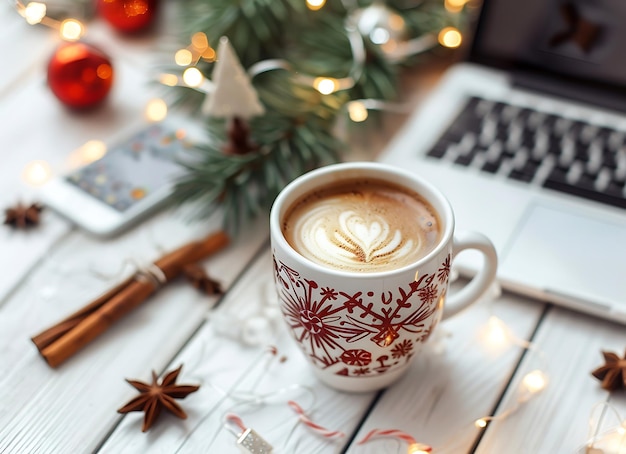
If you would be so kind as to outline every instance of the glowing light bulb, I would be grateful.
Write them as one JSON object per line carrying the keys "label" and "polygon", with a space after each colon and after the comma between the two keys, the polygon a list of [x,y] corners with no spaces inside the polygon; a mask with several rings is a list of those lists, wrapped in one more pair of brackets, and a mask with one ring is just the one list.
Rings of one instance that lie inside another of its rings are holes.
{"label": "glowing light bulb", "polygon": [[348,113],[351,120],[355,122],[361,122],[365,121],[368,117],[368,111],[363,103],[359,101],[353,101],[348,104]]}
{"label": "glowing light bulb", "polygon": [[174,57],[175,63],[179,66],[188,66],[192,63],[193,59],[193,56],[191,52],[187,49],[181,49],[176,52]]}
{"label": "glowing light bulb", "polygon": [[106,144],[99,140],[90,140],[74,151],[67,157],[67,164],[70,169],[77,168],[98,160],[106,154],[107,148]]}
{"label": "glowing light bulb", "polygon": [[429,446],[425,445],[421,443],[412,443],[408,446],[407,453],[408,454],[428,454],[432,452],[432,448]]}
{"label": "glowing light bulb", "polygon": [[43,19],[46,15],[47,11],[47,7],[44,3],[36,2],[30,2],[25,7],[22,12],[23,17],[26,19],[27,23],[32,25],[39,24]]}
{"label": "glowing light bulb", "polygon": [[187,134],[186,130],[182,129],[178,129],[175,131],[175,135],[178,140],[183,140],[187,135]]}
{"label": "glowing light bulb", "polygon": [[403,31],[405,27],[405,21],[403,17],[398,14],[394,14],[396,13],[390,15],[389,20],[389,28],[392,30],[399,32]]}
{"label": "glowing light bulb", "polygon": [[82,23],[77,20],[73,19],[66,19],[61,23],[59,31],[61,37],[66,40],[71,41],[77,41],[83,36],[85,32],[85,28]]}
{"label": "glowing light bulb", "polygon": [[487,420],[484,418],[480,418],[475,421],[474,424],[477,428],[485,428],[487,425]]}
{"label": "glowing light bulb", "polygon": [[183,73],[183,81],[187,86],[192,87],[199,87],[203,83],[204,79],[203,75],[197,68],[193,67],[188,67]]}
{"label": "glowing light bulb", "polygon": [[339,85],[336,79],[319,77],[314,80],[314,88],[323,94],[330,94],[336,91]]}
{"label": "glowing light bulb", "polygon": [[462,36],[459,30],[453,27],[447,27],[442,29],[438,35],[438,40],[440,44],[446,47],[451,48],[456,48],[460,46],[462,42]]}
{"label": "glowing light bulb", "polygon": [[370,34],[370,37],[371,41],[375,44],[384,44],[388,42],[390,38],[390,34],[389,31],[384,28],[377,27],[379,28],[375,28]]}
{"label": "glowing light bulb", "polygon": [[192,36],[191,41],[192,46],[198,50],[202,52],[203,51],[209,47],[208,39],[206,34],[202,32],[197,32]]}
{"label": "glowing light bulb", "polygon": [[483,337],[486,343],[492,346],[499,346],[503,345],[507,343],[509,338],[506,327],[502,321],[495,316],[491,316],[488,321],[486,329]]}
{"label": "glowing light bulb", "polygon": [[522,382],[526,389],[531,393],[536,393],[542,390],[546,387],[547,383],[547,379],[545,375],[541,370],[535,370],[525,375]]}
{"label": "glowing light bulb", "polygon": [[445,0],[444,5],[446,10],[453,13],[460,12],[463,8],[467,2],[469,0]]}
{"label": "glowing light bulb", "polygon": [[159,76],[159,80],[161,84],[172,87],[176,86],[178,83],[178,76],[177,76],[173,74],[169,74],[165,73],[167,74],[162,74]]}
{"label": "glowing light bulb", "polygon": [[50,165],[46,161],[40,160],[36,160],[38,161],[33,161],[27,164],[22,174],[22,178],[31,186],[40,186],[46,183],[52,176],[52,171]]}
{"label": "glowing light bulb", "polygon": [[91,140],[87,142],[79,149],[84,163],[87,163],[95,161],[101,158],[106,154],[107,148],[106,144],[102,141],[98,140]]}
{"label": "glowing light bulb", "polygon": [[205,60],[211,62],[215,61],[217,56],[216,52],[213,48],[209,47],[202,52],[201,57]]}
{"label": "glowing light bulb", "polygon": [[148,120],[153,122],[157,122],[161,121],[166,118],[168,111],[167,105],[163,99],[156,98],[149,101],[145,109],[145,115]]}
{"label": "glowing light bulb", "polygon": [[325,5],[326,1],[327,0],[306,0],[306,4],[309,9],[313,11],[315,11],[319,10]]}
{"label": "glowing light bulb", "polygon": [[624,438],[624,432],[619,430],[620,428],[610,430],[596,437],[591,444],[587,445],[586,453],[593,454],[591,453],[622,454],[626,453],[626,441]]}

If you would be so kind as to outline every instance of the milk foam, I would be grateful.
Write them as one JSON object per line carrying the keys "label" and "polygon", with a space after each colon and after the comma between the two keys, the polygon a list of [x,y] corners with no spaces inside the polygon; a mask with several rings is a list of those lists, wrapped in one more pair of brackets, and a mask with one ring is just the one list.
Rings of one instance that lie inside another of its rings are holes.
{"label": "milk foam", "polygon": [[295,206],[288,215],[284,228],[285,237],[295,250],[315,262],[345,271],[374,272],[398,268],[415,261],[431,250],[438,240],[438,220],[431,207],[416,196],[379,184],[357,185],[357,191],[353,185],[307,197]]}

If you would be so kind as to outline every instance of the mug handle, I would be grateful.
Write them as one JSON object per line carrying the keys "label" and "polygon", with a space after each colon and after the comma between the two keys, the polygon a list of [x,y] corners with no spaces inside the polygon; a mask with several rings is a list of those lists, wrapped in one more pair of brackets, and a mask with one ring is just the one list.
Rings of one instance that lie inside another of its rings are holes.
{"label": "mug handle", "polygon": [[487,291],[491,284],[495,281],[498,261],[496,251],[491,241],[485,236],[479,233],[473,232],[462,232],[455,235],[453,241],[452,260],[462,251],[468,249],[475,249],[482,253],[485,259],[482,269],[473,277],[471,281],[460,290],[447,298],[443,312],[442,321],[458,313],[476,301]]}

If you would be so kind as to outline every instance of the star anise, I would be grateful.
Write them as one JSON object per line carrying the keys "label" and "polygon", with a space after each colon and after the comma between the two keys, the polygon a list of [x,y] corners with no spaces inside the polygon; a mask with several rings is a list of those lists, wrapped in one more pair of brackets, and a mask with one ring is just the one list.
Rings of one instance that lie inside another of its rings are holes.
{"label": "star anise", "polygon": [[602,382],[601,385],[603,389],[610,391],[626,387],[626,353],[624,358],[620,358],[616,353],[603,351],[602,353],[604,357],[605,364],[592,372],[593,376]]}
{"label": "star anise", "polygon": [[40,213],[43,208],[40,204],[34,203],[29,206],[25,206],[20,201],[16,206],[5,209],[5,217],[4,224],[8,225],[14,228],[23,229],[38,225],[40,220]]}
{"label": "star anise", "polygon": [[120,413],[126,413],[134,411],[141,411],[145,412],[142,431],[146,432],[158,418],[163,407],[178,417],[185,420],[187,416],[183,409],[176,403],[174,399],[181,399],[198,390],[200,386],[192,385],[179,385],[175,384],[177,378],[182,368],[182,364],[179,368],[166,374],[159,384],[157,374],[152,370],[152,383],[149,384],[135,380],[125,379],[141,393],[117,411]]}
{"label": "star anise", "polygon": [[188,265],[183,269],[183,273],[195,288],[203,292],[208,295],[220,295],[224,293],[220,283],[209,276],[201,265],[196,263]]}

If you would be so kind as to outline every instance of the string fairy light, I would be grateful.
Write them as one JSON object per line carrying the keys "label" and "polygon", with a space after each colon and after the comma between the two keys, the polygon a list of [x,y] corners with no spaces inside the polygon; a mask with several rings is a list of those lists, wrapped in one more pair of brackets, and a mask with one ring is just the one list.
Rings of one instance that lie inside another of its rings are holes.
{"label": "string fairy light", "polygon": [[507,418],[521,408],[521,406],[527,402],[546,387],[548,383],[548,378],[542,371],[537,369],[530,372],[523,377],[521,389],[514,405],[507,409],[497,415],[491,416],[485,416],[478,419],[474,422],[475,427],[482,429],[486,427],[490,421],[500,421]]}
{"label": "string fairy light", "polygon": [[314,79],[313,85],[315,89],[319,91],[320,93],[325,95],[330,94],[338,90],[339,86],[339,83],[337,79],[323,77],[319,77]]}
{"label": "string fairy light", "polygon": [[69,170],[84,166],[101,158],[107,153],[107,145],[102,140],[89,140],[77,149],[70,153],[66,161],[66,166]]}
{"label": "string fairy light", "polygon": [[[294,79],[303,84],[312,87],[322,94],[327,95],[334,93],[341,90],[347,90],[353,88],[361,76],[366,60],[365,46],[362,37],[354,25],[349,23],[345,26],[353,57],[353,63],[346,77],[341,78],[337,78],[322,76],[315,77],[299,73],[293,75]],[[290,63],[282,59],[271,59],[258,62],[249,68],[248,73],[252,78],[262,73],[275,70],[285,70],[290,71],[293,69]]]}
{"label": "string fairy light", "polygon": [[187,67],[183,73],[183,80],[186,85],[192,88],[196,88],[201,86],[203,81],[204,81],[204,77],[201,71],[195,67]]}
{"label": "string fairy light", "polygon": [[22,173],[22,177],[25,182],[31,186],[35,186],[36,187],[41,186],[46,183],[52,178],[53,174],[51,167],[45,160],[36,160],[28,163],[25,167]]}
{"label": "string fairy light", "polygon": [[171,87],[181,86],[195,89],[207,95],[213,91],[213,85],[196,66],[201,60],[208,62],[213,62],[217,59],[216,51],[209,44],[207,35],[202,32],[196,32],[191,36],[190,43],[187,47],[177,50],[174,55],[174,61],[176,65],[185,68],[182,73],[181,77],[174,74],[165,73],[160,75],[158,79],[161,84]]}
{"label": "string fairy light", "polygon": [[345,105],[350,119],[355,122],[363,122],[368,118],[370,110],[381,110],[402,114],[406,114],[410,113],[411,109],[409,105],[384,101],[375,99],[360,99],[358,100],[350,101]]}
{"label": "string fairy light", "polygon": [[[547,374],[544,372],[542,367],[529,372],[522,377],[517,397],[513,406],[493,416],[484,416],[475,420],[473,425],[477,428],[484,429],[490,421],[506,419],[528,401],[547,387],[549,382]],[[500,350],[512,344],[536,353],[543,366],[545,366],[545,359],[542,351],[537,348],[535,344],[520,338],[514,335],[506,324],[500,319],[492,315],[488,320],[486,325],[482,331],[480,336],[484,346],[490,350]]]}
{"label": "string fairy light", "polygon": [[61,22],[60,27],[60,33],[62,38],[68,41],[76,41],[80,39],[85,33],[85,28],[82,23],[75,19],[66,19]]}
{"label": "string fairy light", "polygon": [[324,7],[326,0],[306,0],[306,7],[313,11],[317,11]]}
{"label": "string fairy light", "polygon": [[462,41],[462,36],[461,32],[457,29],[453,27],[445,27],[439,32],[438,36],[438,40],[441,45],[445,47],[452,48],[457,48],[461,45]]}
{"label": "string fairy light", "polygon": [[444,6],[448,12],[453,13],[457,13],[461,11],[462,11],[465,6],[470,0],[445,0],[444,2]]}
{"label": "string fairy light", "polygon": [[[577,454],[626,454],[626,422],[615,407],[608,402],[603,401],[595,404],[592,408],[590,414],[588,439],[584,444],[577,452]],[[607,410],[611,412],[617,423],[608,429],[604,429],[603,421],[606,415]],[[599,412],[600,414],[596,419],[595,414]]]}
{"label": "string fairy light", "polygon": [[47,7],[44,3],[36,2],[31,2],[22,8],[22,14],[28,24],[33,25],[39,24],[43,21],[46,16],[47,11]]}
{"label": "string fairy light", "polygon": [[[238,400],[242,403],[247,403],[251,402],[257,404],[264,401],[264,396],[259,396],[258,393],[254,392],[260,381],[268,372],[271,365],[280,359],[277,348],[272,345],[260,352],[256,359],[251,362],[239,378],[234,381],[227,389],[223,389],[215,384],[209,382],[213,389],[221,394],[210,410],[203,415],[189,431],[184,438],[175,453],[177,454],[184,449],[186,444],[194,433],[205,425],[206,421],[212,416],[227,399],[233,399]],[[240,385],[253,374],[253,372],[262,364],[262,369],[250,391],[245,395],[238,394],[237,390]],[[215,431],[209,442],[209,447],[214,443],[220,432],[221,428]],[[200,365],[205,356],[205,352],[202,350],[197,360]]]}
{"label": "string fairy light", "polygon": [[[449,48],[459,47],[462,42],[462,33],[454,27],[446,27],[438,33],[428,33],[413,39],[405,40],[399,39],[406,26],[402,16],[389,10],[386,26],[375,26],[366,35],[373,43],[377,44],[390,62],[397,62],[409,56],[425,52],[439,44]],[[365,66],[367,56],[364,42],[365,36],[359,22],[365,10],[354,9],[353,14],[349,15],[344,26],[352,50],[353,64],[346,77],[337,78],[320,75],[312,76],[299,73],[293,74],[294,79],[306,86],[311,86],[323,95],[330,95],[336,92],[353,88],[361,77]],[[215,50],[210,46],[207,36],[202,31],[192,34],[189,46],[175,51],[174,60],[177,65],[185,68],[181,77],[174,74],[160,74],[159,81],[164,85],[172,87],[181,86],[192,88],[207,95],[213,92],[214,86],[208,78],[196,67],[201,58],[208,62],[214,62],[217,57]],[[374,109],[383,110],[400,110],[390,104],[380,100],[369,99],[350,102],[347,108],[350,120],[357,122],[365,121],[368,117],[368,110]],[[262,73],[275,70],[283,70],[292,71],[292,65],[284,59],[270,59],[257,62],[248,69],[248,75],[252,78]],[[449,12],[458,12],[470,0],[445,0]],[[326,5],[326,0],[305,0],[306,7],[314,12],[321,9]]]}
{"label": "string fairy light", "polygon": [[[526,373],[521,381],[516,400],[514,405],[496,415],[484,416],[475,420],[473,424],[473,428],[485,429],[491,421],[501,421],[507,418],[520,409],[525,403],[545,389],[548,385],[548,377],[541,367]],[[490,316],[485,326],[480,330],[479,337],[483,346],[491,350],[499,350],[507,346],[516,345],[533,352],[537,353],[544,367],[545,359],[542,352],[532,343],[515,336],[506,324],[498,317]],[[420,443],[411,435],[396,429],[372,429],[358,444],[364,443],[375,437],[381,436],[395,438],[408,444],[407,450],[408,454],[437,452],[445,447],[433,447]],[[500,294],[499,285],[494,285],[487,296],[494,299]],[[626,454],[626,450],[618,452],[608,451],[601,454]],[[600,454],[600,452],[588,451],[583,454]],[[626,435],[626,426],[624,434]]]}
{"label": "string fairy light", "polygon": [[204,60],[206,62],[214,62],[216,59],[216,50],[210,46],[207,35],[202,32],[196,32],[191,36],[190,43],[187,47],[177,50],[174,55],[174,60],[177,66],[188,67],[197,65],[200,60]]}
{"label": "string fairy light", "polygon": [[159,75],[158,79],[160,83],[167,86],[172,87],[179,85],[181,82],[179,76],[178,76],[174,74],[166,73],[162,73],[164,74]]}
{"label": "string fairy light", "polygon": [[175,61],[176,64],[180,66],[189,66],[193,61],[193,56],[192,52],[188,49],[184,48],[186,49],[180,49],[176,52],[174,57]]}
{"label": "string fairy light", "polygon": [[145,110],[145,116],[148,121],[155,122],[159,122],[163,120],[167,117],[168,112],[168,108],[166,103],[163,99],[159,98],[149,100],[147,104]]}
{"label": "string fairy light", "polygon": [[347,104],[348,112],[350,119],[354,122],[361,122],[365,121],[368,117],[368,110],[363,102],[359,101],[352,101]]}
{"label": "string fairy light", "polygon": [[502,320],[494,316],[490,316],[486,326],[482,333],[482,339],[487,346],[495,346],[497,347],[506,345],[508,340],[511,336],[507,326],[506,326]]}
{"label": "string fairy light", "polygon": [[78,19],[70,18],[60,21],[52,18],[47,15],[47,7],[45,3],[33,1],[25,4],[20,0],[16,0],[14,5],[16,10],[26,21],[29,25],[36,25],[40,24],[58,31],[61,38],[67,41],[78,41],[86,32],[86,28]]}

